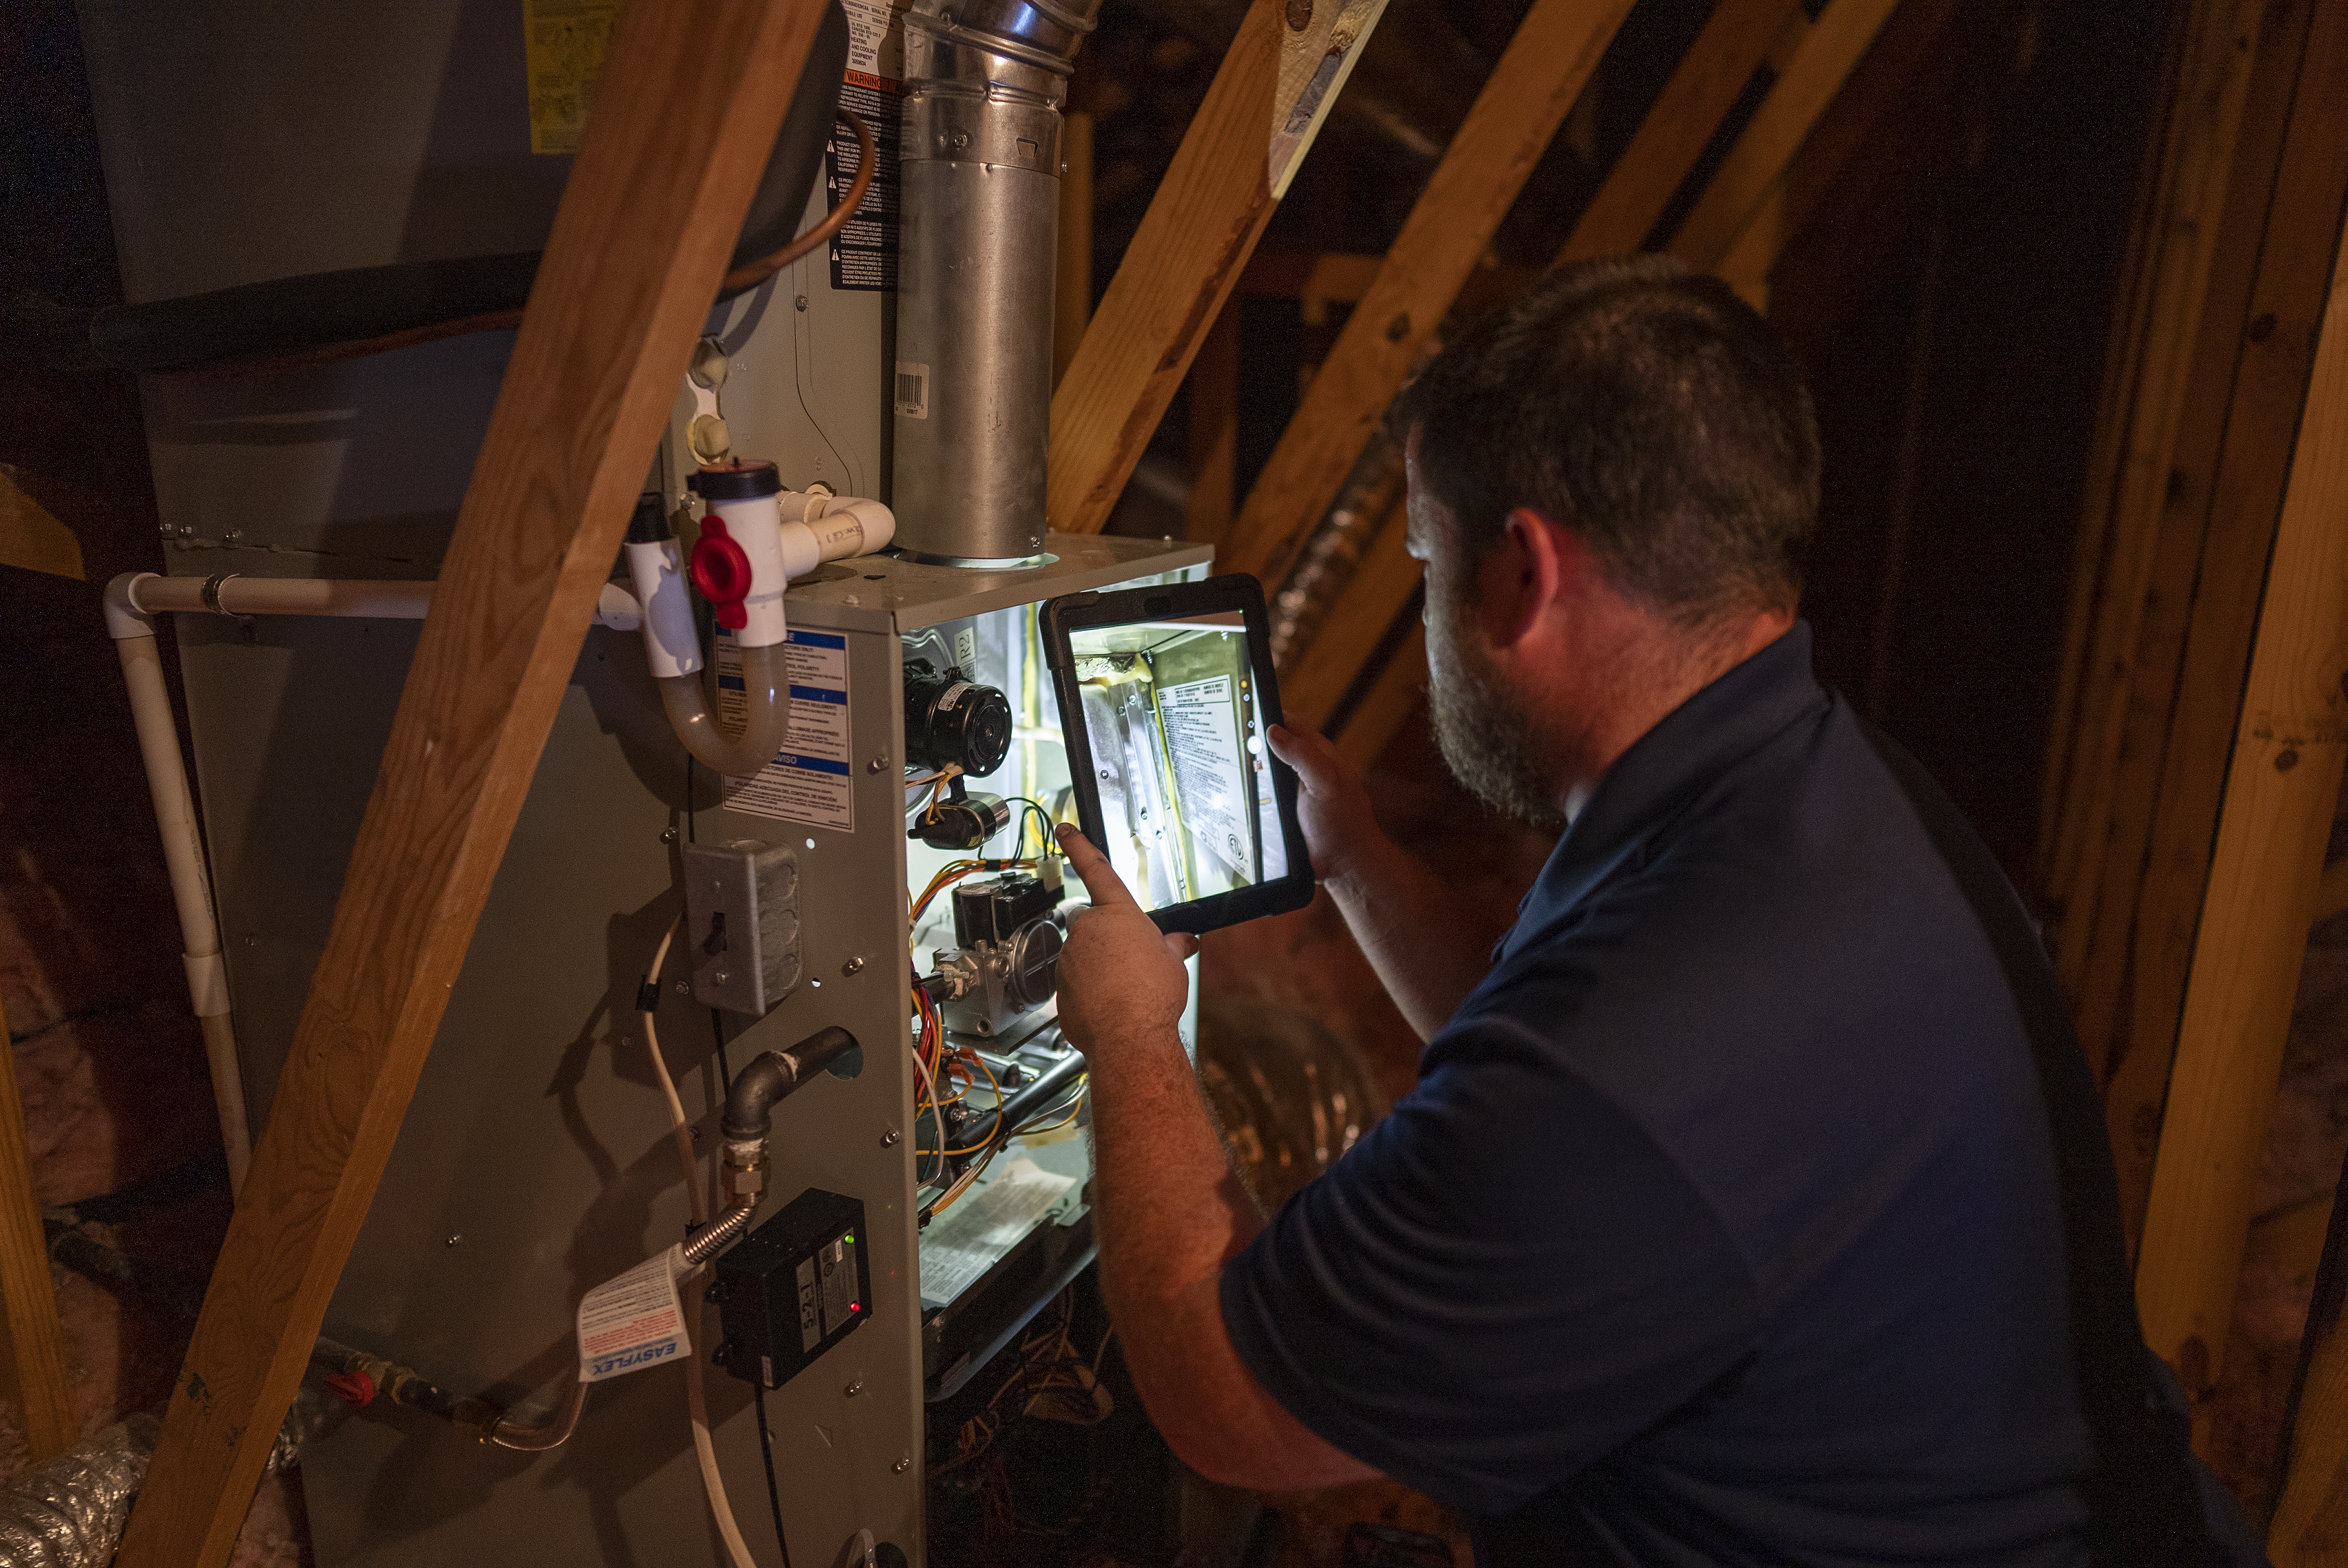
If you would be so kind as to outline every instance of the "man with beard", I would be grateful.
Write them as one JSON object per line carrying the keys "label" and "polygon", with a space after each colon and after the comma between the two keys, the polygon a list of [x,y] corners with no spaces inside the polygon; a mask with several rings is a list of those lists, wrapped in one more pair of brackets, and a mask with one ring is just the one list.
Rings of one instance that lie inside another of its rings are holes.
{"label": "man with beard", "polygon": [[1653,258],[1570,267],[1459,334],[1404,394],[1410,551],[1424,563],[1433,717],[1450,768],[1495,810],[1562,831],[1555,851],[1498,948],[1442,876],[1385,839],[1357,780],[1319,737],[1273,733],[1295,772],[1314,868],[1401,1009],[1427,1040],[1418,1086],[1345,1157],[1266,1222],[1231,1172],[1177,1038],[1186,942],[1160,937],[1090,844],[1066,828],[1061,841],[1094,896],[1060,959],[1061,1023],[1090,1061],[1103,1285],[1142,1399],[1178,1455],[1213,1480],[1280,1490],[1392,1474],[1475,1515],[1479,1562],[1497,1563],[2157,1563],[2259,1559],[2187,1450],[2181,1401],[2141,1342],[2123,1253],[2101,1114],[2034,931],[1984,849],[1920,769],[1813,678],[1797,564],[1818,507],[1818,442],[1800,372],[1764,323],[1721,284]]}

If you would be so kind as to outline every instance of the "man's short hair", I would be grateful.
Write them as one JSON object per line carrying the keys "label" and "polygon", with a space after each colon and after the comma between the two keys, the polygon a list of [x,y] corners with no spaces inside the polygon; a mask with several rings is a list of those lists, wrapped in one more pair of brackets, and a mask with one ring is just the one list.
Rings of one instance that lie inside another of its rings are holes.
{"label": "man's short hair", "polygon": [[1401,436],[1416,429],[1419,483],[1453,513],[1470,564],[1501,537],[1509,512],[1521,506],[1577,530],[1619,588],[1686,626],[1734,609],[1792,609],[1801,590],[1801,558],[1816,524],[1820,456],[1812,405],[1797,363],[1762,318],[1717,279],[1694,274],[1670,257],[1643,256],[1563,266],[1521,298],[1473,322],[1423,369],[1398,399],[1391,426]]}

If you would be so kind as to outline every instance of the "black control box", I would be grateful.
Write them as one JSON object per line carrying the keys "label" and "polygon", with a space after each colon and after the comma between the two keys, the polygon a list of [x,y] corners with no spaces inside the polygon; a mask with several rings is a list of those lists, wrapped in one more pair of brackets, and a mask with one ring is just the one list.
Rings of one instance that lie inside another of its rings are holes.
{"label": "black control box", "polygon": [[1048,883],[1025,872],[1010,872],[989,879],[966,881],[954,888],[953,904],[956,945],[966,948],[981,941],[1004,944],[1032,921],[1047,914],[1063,900],[1064,888],[1055,881]]}
{"label": "black control box", "polygon": [[868,1245],[860,1200],[810,1188],[717,1260],[715,1291],[724,1337],[712,1359],[737,1378],[779,1388],[863,1322],[871,1313]]}

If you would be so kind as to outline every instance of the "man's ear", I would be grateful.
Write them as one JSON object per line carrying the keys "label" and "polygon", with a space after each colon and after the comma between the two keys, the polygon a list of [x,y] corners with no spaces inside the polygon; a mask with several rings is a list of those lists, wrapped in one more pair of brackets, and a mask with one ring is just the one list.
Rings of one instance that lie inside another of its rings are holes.
{"label": "man's ear", "polygon": [[1486,553],[1479,585],[1485,631],[1496,650],[1512,649],[1536,630],[1546,612],[1571,591],[1580,576],[1591,568],[1587,548],[1574,532],[1528,507],[1517,507],[1506,517],[1500,537]]}

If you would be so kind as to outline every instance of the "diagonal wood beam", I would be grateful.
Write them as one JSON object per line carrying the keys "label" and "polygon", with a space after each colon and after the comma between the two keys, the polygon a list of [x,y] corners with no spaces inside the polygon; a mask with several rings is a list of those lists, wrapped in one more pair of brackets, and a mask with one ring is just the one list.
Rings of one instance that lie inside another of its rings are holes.
{"label": "diagonal wood beam", "polygon": [[2250,0],[2204,0],[2196,5],[2162,156],[2157,227],[2147,244],[2144,333],[2129,381],[2103,412],[2116,427],[2116,460],[2101,477],[2107,487],[2082,509],[2083,567],[2095,586],[2092,602],[2073,608],[2078,652],[2065,652],[2066,679],[2058,689],[2055,745],[2064,754],[2047,779],[2061,799],[2044,853],[2045,889],[2063,911],[2053,945],[2065,986],[2076,986],[2085,958],[2086,934],[2069,912],[2093,908],[2101,894],[2110,776],[2120,751],[2157,548],[2213,268],[2224,231],[2223,214],[2246,109],[2262,6]]}
{"label": "diagonal wood beam", "polygon": [[2220,1373],[2260,1167],[2259,1153],[2274,1097],[2348,746],[2348,645],[2340,630],[2348,623],[2348,273],[2337,254],[2263,598],[2190,971],[2136,1283],[2147,1343],[2174,1367],[2189,1396],[2206,1397]]}
{"label": "diagonal wood beam", "polygon": [[1252,573],[1278,583],[1323,518],[1399,386],[1427,347],[1512,202],[1632,7],[1628,0],[1535,0],[1410,213],[1371,287],[1352,313],[1219,551],[1218,570]]}
{"label": "diagonal wood beam", "polygon": [[1377,760],[1398,732],[1419,712],[1426,699],[1428,679],[1424,623],[1415,626],[1334,739],[1339,751],[1358,768],[1367,769]]}
{"label": "diagonal wood beam", "polygon": [[824,10],[816,0],[745,5],[723,0],[671,0],[660,6],[627,6],[455,528],[306,1005],[118,1561],[126,1568],[225,1563],[403,1119],[699,329]]}
{"label": "diagonal wood beam", "polygon": [[[1051,530],[1098,533],[1240,275],[1321,121],[1316,117],[1300,134],[1273,134],[1302,117],[1296,67],[1282,0],[1254,0],[1053,397],[1045,510]],[[1365,46],[1385,0],[1358,0],[1343,9],[1326,5],[1353,39],[1318,103],[1323,118]]]}
{"label": "diagonal wood beam", "polygon": [[1672,75],[1558,256],[1556,265],[1640,250],[1725,117],[1789,24],[1800,16],[1799,0],[1722,0]]}
{"label": "diagonal wood beam", "polygon": [[1669,251],[1700,272],[1716,268],[1780,183],[1795,156],[1898,5],[1898,0],[1832,0],[1804,37],[1759,108],[1673,237]]}
{"label": "diagonal wood beam", "polygon": [[1406,552],[1407,532],[1404,504],[1398,497],[1378,528],[1368,550],[1339,594],[1317,633],[1281,678],[1282,706],[1291,723],[1318,728],[1324,723],[1385,638],[1395,619],[1409,601],[1421,578],[1421,564]]}
{"label": "diagonal wood beam", "polygon": [[[14,1400],[32,1462],[38,1463],[72,1448],[79,1434],[66,1364],[62,1329],[31,1165],[23,1105],[12,1052],[0,1049],[0,1390]],[[0,1040],[5,1040],[5,1017],[0,1017]]]}
{"label": "diagonal wood beam", "polygon": [[[1635,250],[1643,242],[1757,69],[1801,15],[1797,0],[1723,0],[1678,65],[1556,259],[1555,265]],[[1328,704],[1312,717],[1318,723],[1348,688],[1418,582],[1418,564],[1395,551],[1383,559],[1365,560],[1324,623],[1321,641],[1337,635],[1339,645],[1307,649],[1296,677],[1308,683],[1308,695],[1323,687]],[[1407,716],[1424,685],[1424,655],[1406,648],[1379,674],[1370,694],[1348,720],[1340,744],[1379,749]],[[1294,707],[1292,684],[1284,686],[1284,704]],[[1365,628],[1356,623],[1365,615],[1375,624]]]}

